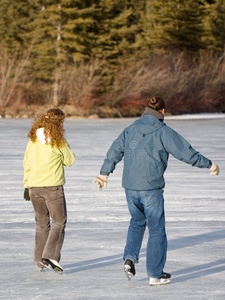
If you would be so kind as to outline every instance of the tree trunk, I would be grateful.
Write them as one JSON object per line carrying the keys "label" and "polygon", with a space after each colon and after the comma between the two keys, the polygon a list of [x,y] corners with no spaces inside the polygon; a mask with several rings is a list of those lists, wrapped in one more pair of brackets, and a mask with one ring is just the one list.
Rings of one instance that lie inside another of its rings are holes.
{"label": "tree trunk", "polygon": [[56,60],[57,64],[55,72],[55,80],[53,86],[53,102],[54,106],[58,106],[59,105],[60,95],[59,97],[60,77],[60,63],[59,59],[60,55],[60,50],[61,32],[61,7],[60,0],[57,7],[59,17],[57,23],[57,29],[56,52]]}

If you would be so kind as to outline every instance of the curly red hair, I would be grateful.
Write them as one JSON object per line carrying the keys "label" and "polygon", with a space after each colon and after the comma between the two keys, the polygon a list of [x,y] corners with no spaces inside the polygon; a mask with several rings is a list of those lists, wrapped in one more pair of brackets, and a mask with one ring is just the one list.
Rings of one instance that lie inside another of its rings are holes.
{"label": "curly red hair", "polygon": [[31,140],[32,142],[36,142],[37,137],[36,132],[37,134],[37,129],[42,128],[44,128],[45,139],[47,143],[47,139],[50,138],[50,142],[49,142],[52,147],[54,147],[54,146],[58,148],[63,147],[65,143],[64,136],[65,132],[63,128],[63,123],[65,118],[65,114],[64,113],[61,109],[58,108],[48,109],[47,113],[36,117],[30,130],[28,134],[28,136]]}

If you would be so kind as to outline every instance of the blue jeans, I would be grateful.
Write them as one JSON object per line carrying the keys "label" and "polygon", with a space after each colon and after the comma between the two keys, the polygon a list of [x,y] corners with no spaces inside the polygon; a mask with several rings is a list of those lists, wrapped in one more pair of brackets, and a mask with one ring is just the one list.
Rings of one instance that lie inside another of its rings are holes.
{"label": "blue jeans", "polygon": [[124,252],[124,260],[128,258],[138,264],[139,258],[139,254],[145,230],[147,225],[149,232],[146,255],[146,265],[148,277],[157,277],[162,275],[166,260],[167,246],[167,239],[165,229],[164,201],[163,192],[161,189],[156,190],[140,191],[125,189],[129,212],[131,216],[130,225],[128,231],[126,244]]}

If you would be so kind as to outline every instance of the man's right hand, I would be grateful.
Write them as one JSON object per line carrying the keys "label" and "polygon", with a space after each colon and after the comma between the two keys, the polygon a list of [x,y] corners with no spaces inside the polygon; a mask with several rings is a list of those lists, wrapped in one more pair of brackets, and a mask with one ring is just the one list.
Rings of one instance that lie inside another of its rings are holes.
{"label": "man's right hand", "polygon": [[107,182],[108,176],[106,175],[100,175],[98,176],[97,176],[93,182],[94,183],[98,185],[98,191],[100,191],[103,187],[106,188],[107,188]]}

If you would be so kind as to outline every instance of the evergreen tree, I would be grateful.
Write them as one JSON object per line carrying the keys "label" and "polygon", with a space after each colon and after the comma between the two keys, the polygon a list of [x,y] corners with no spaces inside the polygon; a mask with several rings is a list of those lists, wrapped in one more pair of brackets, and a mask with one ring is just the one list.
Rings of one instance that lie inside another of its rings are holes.
{"label": "evergreen tree", "polygon": [[92,1],[52,0],[48,0],[44,1],[39,1],[39,6],[36,17],[30,26],[29,36],[33,38],[33,54],[32,73],[35,78],[53,84],[53,101],[56,106],[59,102],[59,93],[60,79],[62,75],[61,71],[71,65],[76,61],[84,59],[89,56],[88,55],[87,49],[90,38],[89,30],[93,23],[92,15],[94,8]]}
{"label": "evergreen tree", "polygon": [[103,83],[101,84],[100,93],[104,92],[112,87],[114,81],[115,71],[120,63],[132,59],[132,56],[135,52],[136,45],[135,44],[136,34],[139,29],[139,1],[135,0],[129,0],[121,2],[120,0],[101,0],[95,6],[96,10],[93,16],[95,23],[93,34],[94,38],[92,41],[92,47],[90,47],[90,57],[96,58],[103,62],[101,71]]}
{"label": "evergreen tree", "polygon": [[210,24],[211,31],[213,39],[212,44],[212,48],[219,51],[223,51],[224,50],[225,42],[225,2],[222,0],[217,0],[216,3],[211,6],[212,7],[209,24]]}
{"label": "evergreen tree", "polygon": [[203,41],[203,37],[206,33],[204,29],[204,25],[203,21],[206,13],[205,7],[197,1],[193,0],[181,1],[183,0],[149,0],[146,4],[146,14],[142,19],[144,30],[143,37],[147,45],[151,48],[155,48],[174,49],[191,51],[195,52],[205,47]]}
{"label": "evergreen tree", "polygon": [[30,0],[13,0],[15,1],[0,0],[0,16],[1,14],[0,23],[0,28],[1,44],[4,45],[9,52],[15,53],[15,51],[30,47],[24,38],[24,34],[26,34],[27,30],[27,24],[30,24],[35,16],[34,17],[34,13],[36,6],[36,1]]}
{"label": "evergreen tree", "polygon": [[138,30],[138,19],[137,14],[139,3],[137,0],[129,0],[121,2],[120,0],[100,0],[96,7],[97,9],[94,18],[96,22],[95,33],[94,31],[95,36],[96,34],[95,45],[93,49],[93,54],[99,58],[106,58],[112,62],[116,62],[119,57],[132,53],[135,41],[135,37]]}

